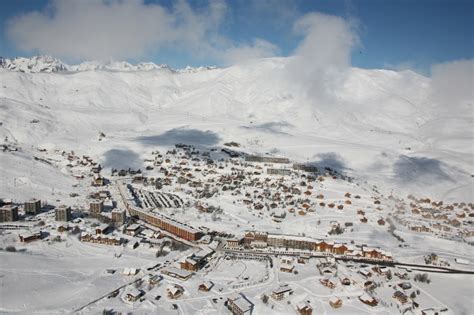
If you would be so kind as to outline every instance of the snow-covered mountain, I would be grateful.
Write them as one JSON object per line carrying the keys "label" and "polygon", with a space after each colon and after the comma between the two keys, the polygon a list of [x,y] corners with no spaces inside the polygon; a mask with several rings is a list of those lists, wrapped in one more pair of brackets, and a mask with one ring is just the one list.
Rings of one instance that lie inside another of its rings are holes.
{"label": "snow-covered mountain", "polygon": [[111,71],[121,71],[119,72],[134,71],[166,70],[170,71],[183,73],[188,72],[197,72],[216,69],[216,67],[194,67],[188,66],[182,69],[175,70],[164,64],[157,65],[157,64],[150,62],[142,62],[134,65],[124,61],[112,61],[108,62],[94,61],[88,61],[75,65],[69,65],[51,56],[46,56],[41,55],[28,58],[19,57],[11,59],[0,57],[0,68],[8,69],[8,70],[27,73],[36,73],[43,72],[48,73],[65,71],[70,72],[77,72],[98,70]]}
{"label": "snow-covered mountain", "polygon": [[[107,164],[107,154],[112,150],[122,150],[138,164],[148,152],[156,147],[173,145],[178,142],[187,142],[203,146],[216,146],[228,141],[238,141],[245,151],[285,155],[297,160],[331,166],[385,187],[387,193],[393,189],[441,198],[472,199],[472,159],[473,155],[472,110],[441,115],[432,99],[432,79],[410,71],[369,70],[356,68],[349,69],[329,97],[317,98],[285,75],[290,58],[274,58],[258,60],[227,68],[190,68],[179,71],[149,63],[134,65],[124,62],[108,63],[87,62],[76,66],[69,66],[51,57],[32,57],[0,60],[0,136],[16,143],[23,148],[43,147],[73,150],[97,157]],[[8,176],[14,176],[15,164],[2,155],[2,165],[8,165]],[[8,179],[1,188],[5,192],[13,192]],[[98,141],[98,132],[105,132],[106,140]]]}
{"label": "snow-covered mountain", "polygon": [[29,73],[46,72],[50,73],[53,72],[64,71],[68,70],[68,66],[57,59],[53,57],[49,56],[33,56],[35,57],[28,58],[18,57],[13,59],[9,59],[0,57],[0,67],[13,71],[24,72]]}

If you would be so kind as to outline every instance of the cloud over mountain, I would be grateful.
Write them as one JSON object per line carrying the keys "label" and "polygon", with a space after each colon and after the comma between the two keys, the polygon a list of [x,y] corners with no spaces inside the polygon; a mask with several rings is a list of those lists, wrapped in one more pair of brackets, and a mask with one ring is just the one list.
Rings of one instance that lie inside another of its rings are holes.
{"label": "cloud over mountain", "polygon": [[156,4],[147,4],[141,1],[96,0],[74,1],[62,1],[56,0],[51,2],[46,11],[35,11],[15,17],[7,21],[6,32],[9,39],[20,49],[26,52],[37,52],[43,54],[49,54],[67,59],[84,60],[97,59],[101,60],[116,59],[144,58],[165,48],[171,48],[180,51],[188,50],[199,56],[211,56],[226,63],[232,63],[247,59],[275,55],[276,47],[262,39],[255,39],[253,43],[237,43],[220,34],[219,29],[228,9],[225,1],[211,0],[205,5],[193,9],[186,0],[180,0],[169,8]]}

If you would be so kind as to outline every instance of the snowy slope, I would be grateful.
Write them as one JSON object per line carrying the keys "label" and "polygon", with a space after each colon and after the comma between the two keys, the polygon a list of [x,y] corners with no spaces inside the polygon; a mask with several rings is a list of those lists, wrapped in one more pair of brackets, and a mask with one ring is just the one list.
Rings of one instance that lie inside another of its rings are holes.
{"label": "snowy slope", "polygon": [[[132,65],[125,62],[112,62],[108,64],[91,62],[71,67],[51,57],[34,57],[30,59],[2,59],[0,70],[0,136],[16,142],[25,150],[45,146],[77,151],[103,160],[110,150],[129,150],[141,158],[157,146],[169,146],[177,142],[189,142],[204,146],[216,146],[228,141],[236,141],[242,144],[242,149],[251,152],[273,152],[302,161],[316,162],[336,167],[361,179],[381,185],[388,193],[393,189],[402,193],[412,192],[428,196],[468,200],[472,200],[472,158],[474,153],[471,115],[451,113],[449,117],[438,113],[430,101],[431,79],[409,71],[370,70],[351,68],[340,87],[334,91],[331,102],[323,102],[303,96],[285,76],[286,58],[270,58],[222,69],[204,68],[177,70],[151,64]],[[2,169],[11,158],[5,153],[0,153]],[[14,193],[13,186],[6,183],[1,192]],[[106,140],[98,142],[97,136],[100,131],[107,135]],[[7,177],[16,176],[11,172],[1,171]]]}

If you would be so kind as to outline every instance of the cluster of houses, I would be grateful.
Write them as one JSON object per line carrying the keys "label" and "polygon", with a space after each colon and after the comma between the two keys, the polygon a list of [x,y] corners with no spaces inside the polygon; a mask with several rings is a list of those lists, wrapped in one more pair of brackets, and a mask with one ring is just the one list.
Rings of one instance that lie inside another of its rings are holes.
{"label": "cluster of houses", "polygon": [[88,242],[101,244],[118,246],[122,244],[123,243],[123,239],[117,236],[108,235],[104,234],[93,234],[85,232],[82,232],[80,236],[80,240],[84,242]]}
{"label": "cluster of houses", "polygon": [[401,217],[400,222],[404,225],[411,231],[419,233],[429,233],[441,235],[447,237],[459,236],[468,239],[474,237],[474,228],[471,227],[474,220],[474,203],[456,202],[450,204],[446,204],[441,201],[434,201],[428,198],[417,198],[412,195],[408,196],[409,203],[408,205],[402,200],[398,200],[396,213],[398,217]]}
{"label": "cluster of houses", "polygon": [[267,247],[293,249],[314,251],[319,252],[364,259],[373,259],[389,261],[393,259],[390,252],[378,248],[363,246],[357,246],[327,241],[325,240],[317,240],[312,238],[301,236],[286,235],[255,231],[250,231],[245,234],[243,238],[235,238],[227,240],[226,248],[233,249],[241,247],[265,248]]}

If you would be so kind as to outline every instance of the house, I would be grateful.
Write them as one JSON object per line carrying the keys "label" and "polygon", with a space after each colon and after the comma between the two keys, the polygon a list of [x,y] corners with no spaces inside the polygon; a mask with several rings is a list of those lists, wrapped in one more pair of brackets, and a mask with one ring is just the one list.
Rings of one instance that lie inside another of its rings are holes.
{"label": "house", "polygon": [[308,263],[311,257],[310,254],[302,254],[298,257],[297,262],[300,264],[304,264]]}
{"label": "house", "polygon": [[95,174],[94,177],[93,182],[92,180],[91,185],[96,187],[100,186],[104,186],[105,184],[105,179],[101,176],[97,174]]}
{"label": "house", "polygon": [[193,274],[193,273],[186,270],[180,269],[173,267],[167,267],[161,271],[162,273],[171,277],[179,279],[184,281],[189,279]]}
{"label": "house", "polygon": [[207,262],[206,258],[213,254],[214,250],[207,246],[203,247],[201,250],[186,257],[181,260],[180,264],[180,268],[183,269],[191,271],[196,271],[203,267],[206,263]]}
{"label": "house", "polygon": [[378,304],[377,300],[373,297],[366,293],[365,293],[359,297],[359,300],[363,303],[370,306],[374,307],[374,306],[378,305]]}
{"label": "house", "polygon": [[321,284],[331,289],[332,289],[336,288],[337,284],[337,282],[335,278],[331,277],[325,277],[319,280]]}
{"label": "house", "polygon": [[95,233],[99,235],[100,234],[108,234],[110,232],[111,228],[112,227],[108,224],[105,223],[100,225],[95,228]]}
{"label": "house", "polygon": [[330,306],[335,309],[340,308],[342,305],[342,300],[340,298],[336,297],[331,297],[329,301]]}
{"label": "house", "polygon": [[384,275],[383,276],[387,275],[390,269],[386,266],[376,266],[372,268],[372,270],[380,275]]}
{"label": "house", "polygon": [[61,233],[65,232],[65,231],[69,230],[69,226],[66,224],[59,224],[61,225],[57,226],[57,231]]}
{"label": "house", "polygon": [[287,284],[280,284],[279,286],[272,290],[271,297],[276,300],[282,300],[293,293],[293,289]]}
{"label": "house", "polygon": [[398,286],[404,290],[408,290],[412,288],[412,286],[410,282],[403,282],[399,284],[400,285]]}
{"label": "house", "polygon": [[212,290],[211,289],[214,285],[214,283],[210,281],[205,281],[203,282],[199,285],[198,290],[207,292],[208,291]]}
{"label": "house", "polygon": [[240,246],[242,240],[237,238],[232,238],[234,239],[228,239],[227,242],[227,247],[230,248],[236,248]]}
{"label": "house", "polygon": [[38,240],[42,238],[42,234],[39,230],[39,232],[32,232],[34,233],[29,232],[22,234],[19,235],[20,241],[26,243],[28,243],[33,241]]}
{"label": "house", "polygon": [[367,279],[368,278],[372,276],[372,274],[369,269],[361,269],[357,272],[360,274],[365,278]]}
{"label": "house", "polygon": [[180,268],[186,270],[192,271],[196,271],[199,270],[199,266],[198,261],[190,257],[185,257],[180,263]]}
{"label": "house", "polygon": [[227,308],[230,310],[232,314],[237,315],[248,315],[252,314],[254,306],[254,304],[247,299],[243,294],[239,294],[235,293],[228,296],[227,301]]}
{"label": "house", "polygon": [[351,280],[349,278],[345,277],[340,279],[341,284],[346,286],[351,285]]}
{"label": "house", "polygon": [[404,304],[408,302],[408,296],[402,292],[397,290],[397,291],[394,292],[393,297],[394,298],[400,302],[400,303]]}
{"label": "house", "polygon": [[151,285],[155,285],[159,284],[159,282],[164,278],[160,275],[154,275],[150,277],[149,276],[148,283]]}
{"label": "house", "polygon": [[301,301],[303,302],[299,302],[296,306],[296,310],[299,315],[312,315],[313,308],[312,307],[309,302],[310,301]]}
{"label": "house", "polygon": [[280,271],[284,272],[291,273],[294,271],[294,264],[293,260],[289,259],[282,259],[280,263]]}
{"label": "house", "polygon": [[169,298],[172,299],[177,299],[182,296],[184,292],[184,288],[183,287],[176,284],[172,285],[169,285],[166,290]]}
{"label": "house", "polygon": [[127,227],[126,228],[125,232],[126,234],[131,236],[135,236],[140,232],[141,226],[138,224],[132,224]]}
{"label": "house", "polygon": [[134,302],[138,300],[142,295],[143,294],[142,291],[141,291],[136,288],[133,287],[128,289],[125,295],[125,299],[130,302]]}

